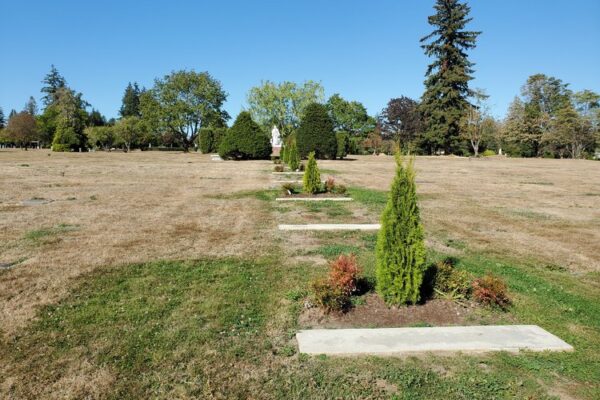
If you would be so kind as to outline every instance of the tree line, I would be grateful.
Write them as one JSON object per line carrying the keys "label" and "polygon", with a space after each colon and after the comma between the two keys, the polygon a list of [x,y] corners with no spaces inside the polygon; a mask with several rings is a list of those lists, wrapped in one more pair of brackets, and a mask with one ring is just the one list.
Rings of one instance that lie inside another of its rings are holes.
{"label": "tree line", "polygon": [[[422,49],[432,60],[425,73],[425,90],[420,100],[402,96],[391,99],[378,115],[370,116],[362,103],[344,99],[339,93],[325,99],[323,85],[311,80],[302,83],[265,81],[248,92],[243,126],[250,127],[247,116],[260,127],[261,134],[268,137],[274,125],[288,143],[294,140],[307,110],[321,104],[329,120],[319,126],[332,126],[332,131],[323,134],[335,138],[336,152],[315,149],[316,153],[340,158],[349,153],[358,154],[392,152],[397,144],[414,154],[437,154],[478,155],[482,152],[525,157],[591,157],[600,142],[600,95],[590,90],[574,92],[560,79],[542,74],[530,75],[503,120],[498,120],[491,115],[485,90],[470,87],[475,65],[469,59],[468,52],[475,47],[480,32],[467,29],[471,21],[469,4],[456,0],[435,0],[434,14],[427,18],[433,32],[421,39]],[[0,107],[0,142],[26,148],[31,143],[58,151],[75,151],[88,148],[109,149],[116,147],[126,149],[177,148],[186,151],[197,148],[206,151],[217,151],[227,132],[230,115],[222,108],[228,97],[221,83],[207,72],[176,71],[155,80],[151,89],[142,88],[136,83],[129,83],[125,89],[118,118],[108,120],[85,100],[82,94],[69,87],[64,78],[53,65],[42,81],[43,108],[40,113],[35,99],[31,97],[21,112],[12,110],[7,120]],[[321,140],[331,146],[333,140]]]}

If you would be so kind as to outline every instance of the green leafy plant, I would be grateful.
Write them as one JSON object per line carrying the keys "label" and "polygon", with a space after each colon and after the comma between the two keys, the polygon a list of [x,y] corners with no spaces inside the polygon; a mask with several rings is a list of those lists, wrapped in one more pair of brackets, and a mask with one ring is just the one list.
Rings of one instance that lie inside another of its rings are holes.
{"label": "green leafy plant", "polygon": [[280,164],[278,164],[274,166],[274,172],[284,172],[284,166]]}
{"label": "green leafy plant", "polygon": [[295,184],[291,183],[286,183],[282,184],[282,190],[284,193],[285,194],[294,194],[299,192],[298,188]]}
{"label": "green leafy plant", "polygon": [[342,184],[337,184],[335,188],[335,193],[340,194],[346,194],[347,192],[347,188],[346,186]]}
{"label": "green leafy plant", "polygon": [[310,194],[314,194],[318,193],[321,189],[321,181],[320,174],[317,163],[315,157],[315,153],[311,152],[308,157],[307,165],[303,177],[303,188],[305,192]]}
{"label": "green leafy plant", "polygon": [[507,292],[508,291],[506,283],[500,278],[489,273],[483,277],[474,280],[472,284],[474,299],[480,303],[489,306],[496,306],[502,309],[507,309],[511,302]]}
{"label": "green leafy plant", "polygon": [[435,264],[435,276],[434,291],[437,296],[453,300],[463,300],[469,298],[471,293],[472,287],[473,276],[466,271],[456,269],[451,262],[445,260]]}
{"label": "green leafy plant", "polygon": [[335,286],[327,279],[322,279],[312,282],[312,288],[315,304],[327,312],[342,312],[347,310],[352,306],[351,297],[340,288]]}
{"label": "green leafy plant", "polygon": [[484,158],[485,157],[495,156],[496,154],[493,150],[489,149],[487,149],[481,154]]}
{"label": "green leafy plant", "polygon": [[398,151],[396,155],[396,172],[387,203],[381,218],[381,228],[378,234],[376,250],[376,263],[377,291],[388,304],[397,304],[416,303],[420,298],[420,291],[423,278],[426,253],[424,242],[424,232],[420,219],[420,215],[417,200],[413,159],[410,159],[406,167]]}

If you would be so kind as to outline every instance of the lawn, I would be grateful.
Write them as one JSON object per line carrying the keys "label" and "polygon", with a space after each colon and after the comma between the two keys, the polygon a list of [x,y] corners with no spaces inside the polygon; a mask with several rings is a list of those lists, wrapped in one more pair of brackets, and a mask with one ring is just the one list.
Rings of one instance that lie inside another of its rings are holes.
{"label": "lawn", "polygon": [[[313,214],[324,220],[344,220],[357,214],[376,223],[386,196],[384,186],[357,173],[379,171],[390,183],[393,161],[379,161],[373,166],[369,157],[353,162],[324,164],[340,173],[339,179],[348,184],[354,203],[330,205],[275,204],[264,162],[249,163],[242,173],[235,163],[211,163],[205,156],[177,154],[94,154],[95,165],[79,155],[9,154],[0,187],[10,184],[14,190],[1,190],[2,240],[0,262],[20,261],[7,270],[0,271],[2,317],[0,351],[0,397],[5,398],[393,398],[400,399],[581,398],[592,399],[600,397],[600,302],[600,278],[595,243],[589,238],[579,242],[566,238],[575,232],[599,235],[592,227],[599,215],[585,202],[600,180],[593,173],[588,183],[569,192],[560,176],[555,177],[552,185],[530,185],[512,202],[476,204],[474,192],[447,184],[451,172],[465,167],[473,175],[481,167],[446,159],[447,171],[440,177],[438,159],[418,159],[418,179],[437,183],[419,186],[429,248],[429,263],[449,255],[457,258],[457,267],[479,275],[491,271],[507,280],[514,305],[507,311],[487,310],[490,315],[541,326],[576,347],[574,353],[546,354],[428,355],[400,358],[363,357],[359,358],[311,357],[297,353],[294,337],[310,280],[325,274],[327,261],[343,253],[356,253],[365,277],[374,278],[374,233],[278,233],[275,226],[289,215]],[[537,234],[535,248],[546,248],[560,233],[555,224],[562,221],[565,239],[550,263],[544,253],[505,250],[517,236]],[[515,184],[525,179],[517,171],[537,170],[528,181],[549,181],[555,164],[540,160],[497,162],[513,172]],[[450,200],[437,201],[438,185],[449,191],[447,197],[461,200],[456,212],[468,211],[463,228],[448,229],[457,217],[443,209]],[[556,216],[559,221],[499,210],[499,206]],[[38,196],[55,200],[47,205],[24,207],[18,201]],[[510,233],[493,232],[483,244],[480,234],[500,220]],[[567,168],[588,170],[597,164],[565,161]],[[586,256],[580,259],[564,255],[563,249]],[[547,233],[526,225],[546,223]],[[490,164],[478,179],[490,173],[499,164]],[[479,225],[473,225],[473,215],[485,215]],[[484,197],[493,197],[488,186]]]}

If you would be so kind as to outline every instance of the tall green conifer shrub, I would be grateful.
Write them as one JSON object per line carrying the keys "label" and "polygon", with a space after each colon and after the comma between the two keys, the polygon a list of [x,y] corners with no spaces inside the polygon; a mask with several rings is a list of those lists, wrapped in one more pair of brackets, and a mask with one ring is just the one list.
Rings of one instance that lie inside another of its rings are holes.
{"label": "tall green conifer shrub", "polygon": [[301,161],[300,158],[296,142],[294,139],[290,144],[288,150],[286,151],[287,163],[292,171],[294,171],[298,169]]}
{"label": "tall green conifer shrub", "polygon": [[319,192],[321,188],[321,181],[320,174],[316,160],[314,152],[309,152],[306,170],[303,176],[303,188],[306,193],[315,194]]}
{"label": "tall green conifer shrub", "polygon": [[424,241],[424,232],[420,219],[420,214],[417,202],[415,175],[412,158],[405,166],[399,151],[396,155],[397,169],[387,204],[381,218],[381,228],[378,235],[376,250],[376,265],[377,291],[387,303],[397,305],[411,303],[415,303],[419,300],[426,255]]}

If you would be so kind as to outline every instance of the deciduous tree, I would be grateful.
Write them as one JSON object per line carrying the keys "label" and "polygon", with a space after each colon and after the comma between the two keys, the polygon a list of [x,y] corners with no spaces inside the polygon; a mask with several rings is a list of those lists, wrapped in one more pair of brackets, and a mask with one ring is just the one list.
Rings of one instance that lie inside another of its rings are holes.
{"label": "deciduous tree", "polygon": [[23,111],[12,116],[9,120],[6,129],[7,138],[12,142],[26,149],[29,143],[38,139],[38,131],[36,121],[33,115],[25,111]]}
{"label": "deciduous tree", "polygon": [[219,81],[215,79],[207,72],[198,73],[194,71],[178,71],[170,74],[161,79],[156,79],[154,87],[140,96],[140,108],[142,117],[149,128],[158,133],[174,135],[174,139],[187,151],[195,142],[200,128],[222,123],[230,117],[222,108],[227,96]]}
{"label": "deciduous tree", "polygon": [[404,149],[413,150],[416,146],[416,142],[419,134],[422,128],[421,119],[418,102],[405,96],[398,98],[394,98],[390,100],[379,116],[378,120],[383,136],[387,139],[395,139]]}
{"label": "deciduous tree", "polygon": [[278,84],[270,81],[261,82],[261,85],[253,88],[249,91],[247,98],[249,109],[253,117],[265,130],[270,130],[274,126],[276,126],[285,140],[298,126],[306,108],[313,103],[319,103],[323,101],[324,97],[324,89],[320,83],[308,80],[301,85],[293,82],[285,81]]}
{"label": "deciduous tree", "polygon": [[373,130],[376,123],[374,119],[368,115],[367,111],[362,103],[355,101],[348,101],[344,99],[338,94],[333,94],[328,100],[326,104],[329,113],[334,125],[335,132],[346,132],[354,136],[364,136]]}

